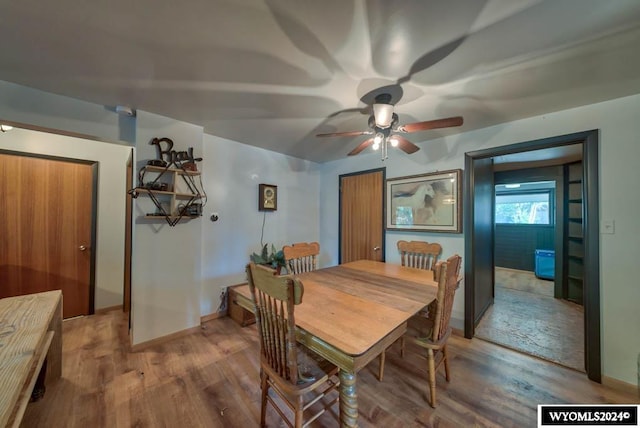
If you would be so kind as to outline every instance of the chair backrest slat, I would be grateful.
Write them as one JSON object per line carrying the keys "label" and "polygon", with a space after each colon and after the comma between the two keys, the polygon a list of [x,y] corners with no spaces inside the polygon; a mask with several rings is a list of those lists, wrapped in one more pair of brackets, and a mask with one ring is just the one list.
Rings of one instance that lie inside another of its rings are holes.
{"label": "chair backrest slat", "polygon": [[247,267],[247,277],[256,311],[256,321],[261,349],[261,356],[278,375],[294,384],[298,379],[294,308],[296,304],[301,304],[304,290],[302,282],[295,278],[288,276],[274,276],[273,270],[251,263]]}
{"label": "chair backrest slat", "polygon": [[461,263],[461,257],[457,254],[448,258],[446,262],[438,262],[438,266],[436,270],[439,272],[436,314],[435,314],[432,340],[437,341],[444,337],[448,330],[452,312],[453,302],[458,283],[458,279]]}
{"label": "chair backrest slat", "polygon": [[428,270],[433,270],[442,250],[441,244],[435,243],[430,243],[422,241],[407,241],[401,240],[397,242],[397,247],[401,255],[401,265],[411,267]]}
{"label": "chair backrest slat", "polygon": [[320,245],[316,242],[307,243],[303,242],[299,243],[296,243],[290,246],[283,246],[283,252],[288,271],[293,274],[299,274],[315,270],[317,269],[317,257],[320,251]]}

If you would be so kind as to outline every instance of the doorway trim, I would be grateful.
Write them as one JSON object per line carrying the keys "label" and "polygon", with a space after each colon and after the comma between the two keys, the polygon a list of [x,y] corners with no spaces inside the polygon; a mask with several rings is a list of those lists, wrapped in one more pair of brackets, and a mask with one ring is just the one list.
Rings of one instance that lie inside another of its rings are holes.
{"label": "doorway trim", "polygon": [[600,299],[599,206],[598,176],[599,177],[598,129],[518,143],[465,153],[465,200],[464,227],[466,232],[465,243],[465,254],[469,255],[465,261],[465,337],[472,338],[475,333],[474,313],[475,285],[474,273],[477,267],[472,256],[474,243],[474,198],[475,186],[481,184],[473,181],[475,161],[510,154],[561,146],[582,143],[583,179],[583,198],[584,220],[583,224],[584,240],[584,283],[585,353],[585,368],[589,379],[600,383],[602,370],[601,363]]}

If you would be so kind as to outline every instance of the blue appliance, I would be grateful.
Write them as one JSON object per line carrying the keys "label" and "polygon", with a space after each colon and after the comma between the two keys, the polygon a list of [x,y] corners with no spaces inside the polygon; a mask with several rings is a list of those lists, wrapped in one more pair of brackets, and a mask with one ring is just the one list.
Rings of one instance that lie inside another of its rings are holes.
{"label": "blue appliance", "polygon": [[555,276],[555,250],[547,250],[535,249],[535,274],[537,278],[553,280]]}

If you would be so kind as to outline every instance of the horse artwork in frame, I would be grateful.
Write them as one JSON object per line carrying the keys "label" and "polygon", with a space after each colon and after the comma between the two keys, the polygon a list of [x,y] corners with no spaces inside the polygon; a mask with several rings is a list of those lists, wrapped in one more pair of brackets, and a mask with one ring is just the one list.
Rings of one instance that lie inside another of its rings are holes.
{"label": "horse artwork in frame", "polygon": [[431,173],[387,179],[386,184],[386,230],[402,230],[459,233],[462,231],[461,213],[462,193],[462,170],[457,169]]}

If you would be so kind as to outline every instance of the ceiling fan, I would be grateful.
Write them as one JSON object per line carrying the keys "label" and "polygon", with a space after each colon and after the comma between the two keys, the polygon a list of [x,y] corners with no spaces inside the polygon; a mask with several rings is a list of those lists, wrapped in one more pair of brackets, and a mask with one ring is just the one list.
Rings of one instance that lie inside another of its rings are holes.
{"label": "ceiling fan", "polygon": [[434,120],[411,123],[398,126],[398,115],[393,112],[393,104],[391,104],[391,95],[387,93],[383,93],[376,96],[373,106],[373,115],[369,117],[368,125],[371,130],[363,131],[358,131],[327,133],[316,134],[317,137],[334,137],[349,136],[374,135],[374,137],[367,139],[360,144],[348,154],[350,156],[358,154],[371,145],[374,150],[382,149],[382,160],[384,161],[387,157],[387,142],[393,147],[398,147],[406,153],[411,154],[419,150],[419,147],[399,134],[416,132],[434,129],[461,126],[464,119],[460,116]]}

